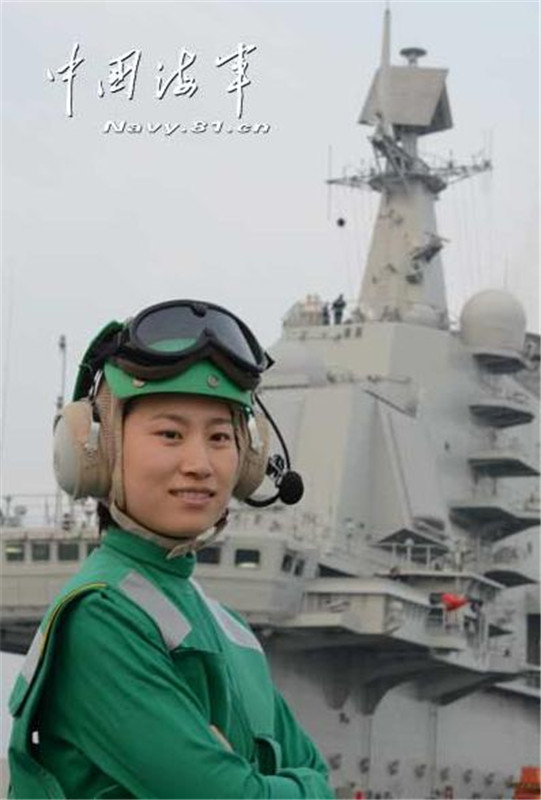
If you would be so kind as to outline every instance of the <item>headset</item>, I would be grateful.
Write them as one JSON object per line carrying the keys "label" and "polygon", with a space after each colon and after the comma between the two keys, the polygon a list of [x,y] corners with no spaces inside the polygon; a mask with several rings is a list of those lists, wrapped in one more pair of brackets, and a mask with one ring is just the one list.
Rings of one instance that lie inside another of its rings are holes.
{"label": "headset", "polygon": [[[230,341],[239,348],[247,338],[258,359],[252,371],[264,371],[273,361],[248,337],[249,329],[225,309],[196,301],[171,301],[144,310],[127,325],[114,322],[107,325],[90,345],[82,359],[74,393],[74,401],[65,406],[54,421],[54,470],[59,486],[73,498],[91,497],[104,501],[108,499],[115,480],[122,486],[120,463],[115,463],[122,448],[122,419],[125,404],[111,392],[102,369],[104,358],[114,357],[116,340],[129,334],[142,352],[146,349],[137,339],[152,320],[155,327],[171,324],[172,313],[183,318],[193,327],[193,318],[208,317],[224,337],[224,328]],[[292,470],[288,449],[276,423],[258,395],[253,393],[258,409],[245,413],[239,410],[235,425],[241,465],[232,496],[257,509],[269,506],[279,500],[288,506],[298,503],[304,492],[302,477]],[[200,341],[191,350],[200,349],[223,369],[231,356],[207,325],[201,329]],[[261,499],[251,498],[266,476],[270,477],[277,491],[269,497]],[[283,453],[269,455],[270,429],[275,433]],[[166,360],[173,357],[147,349],[155,359]],[[248,377],[254,383],[259,381],[256,376]]]}
{"label": "headset", "polygon": [[[66,405],[56,419],[54,426],[54,471],[60,487],[75,499],[90,497],[100,500],[107,500],[112,484],[114,464],[111,459],[112,448],[108,442],[121,438],[121,411],[113,407],[120,404],[109,392],[101,390],[99,396],[84,398]],[[304,489],[302,478],[299,473],[291,470],[289,452],[277,425],[260,398],[256,396],[256,402],[264,413],[255,412],[247,422],[245,416],[237,429],[241,459],[241,466],[233,494],[238,499],[253,507],[267,507],[279,500],[287,505],[296,504],[302,498]],[[266,476],[272,480],[277,490],[271,497],[260,499],[251,498]],[[283,457],[279,454],[269,455],[269,422],[283,450]],[[105,414],[110,419],[104,424]]]}

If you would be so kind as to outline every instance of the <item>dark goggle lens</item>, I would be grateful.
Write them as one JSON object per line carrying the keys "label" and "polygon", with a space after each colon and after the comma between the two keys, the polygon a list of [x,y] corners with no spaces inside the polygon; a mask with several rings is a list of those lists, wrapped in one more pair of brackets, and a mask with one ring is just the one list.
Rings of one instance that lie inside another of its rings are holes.
{"label": "dark goggle lens", "polygon": [[179,305],[150,309],[135,319],[132,326],[132,335],[138,344],[148,350],[162,354],[167,353],[171,355],[180,354],[194,345],[203,333],[209,334],[220,344],[240,360],[256,369],[261,370],[265,365],[265,354],[248,330],[244,331],[237,320],[224,311],[201,304],[192,305]]}

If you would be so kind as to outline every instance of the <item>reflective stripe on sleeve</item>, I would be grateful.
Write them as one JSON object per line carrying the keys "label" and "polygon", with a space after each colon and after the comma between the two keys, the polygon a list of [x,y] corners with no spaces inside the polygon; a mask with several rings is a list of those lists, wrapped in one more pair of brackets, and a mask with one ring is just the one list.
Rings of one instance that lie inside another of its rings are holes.
{"label": "reflective stripe on sleeve", "polygon": [[253,633],[239,622],[231,615],[215,600],[207,596],[200,585],[193,579],[189,580],[207,606],[216,621],[223,632],[229,640],[240,646],[257,650],[263,652],[262,648],[258,640]]}
{"label": "reflective stripe on sleeve", "polygon": [[77,596],[94,589],[102,588],[107,584],[101,583],[96,583],[86,584],[72,591],[60,599],[59,603],[53,609],[42,629],[40,625],[32,641],[21,670],[20,674],[29,686],[33,679],[39,665],[47,643],[49,635],[58,616],[69,602]]}
{"label": "reflective stripe on sleeve", "polygon": [[39,662],[42,650],[44,639],[44,634],[39,627],[33,639],[21,669],[21,674],[28,684],[30,684],[32,680]]}
{"label": "reflective stripe on sleeve", "polygon": [[191,625],[185,617],[165,595],[151,582],[133,570],[118,584],[118,588],[122,591],[151,617],[159,629],[169,650],[173,650],[181,644],[191,630]]}

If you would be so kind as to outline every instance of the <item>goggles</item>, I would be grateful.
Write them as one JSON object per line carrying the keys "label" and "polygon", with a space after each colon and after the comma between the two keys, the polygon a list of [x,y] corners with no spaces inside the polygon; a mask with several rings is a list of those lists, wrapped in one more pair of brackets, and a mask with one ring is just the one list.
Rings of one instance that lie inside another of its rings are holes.
{"label": "goggles", "polygon": [[113,322],[106,326],[91,344],[82,360],[74,392],[74,400],[87,395],[91,388],[96,374],[107,361],[134,377],[149,381],[163,379],[183,372],[203,358],[215,363],[234,383],[246,390],[254,390],[260,382],[261,374],[274,363],[246,325],[228,310],[211,303],[189,300],[177,300],[158,304],[145,309],[124,324]]}

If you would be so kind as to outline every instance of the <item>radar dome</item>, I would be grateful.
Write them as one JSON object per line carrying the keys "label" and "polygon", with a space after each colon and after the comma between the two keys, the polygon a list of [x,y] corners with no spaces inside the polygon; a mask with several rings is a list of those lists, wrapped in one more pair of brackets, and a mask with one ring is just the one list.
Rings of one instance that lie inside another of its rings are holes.
{"label": "radar dome", "polygon": [[319,386],[327,383],[326,369],[322,358],[300,342],[288,340],[281,340],[268,351],[275,362],[264,378],[263,387],[280,386]]}
{"label": "radar dome", "polygon": [[513,295],[504,290],[491,289],[479,292],[470,298],[465,304],[461,312],[460,323],[461,337],[466,345],[476,348],[480,347],[501,350],[522,351],[526,332],[526,316],[522,305]]}

